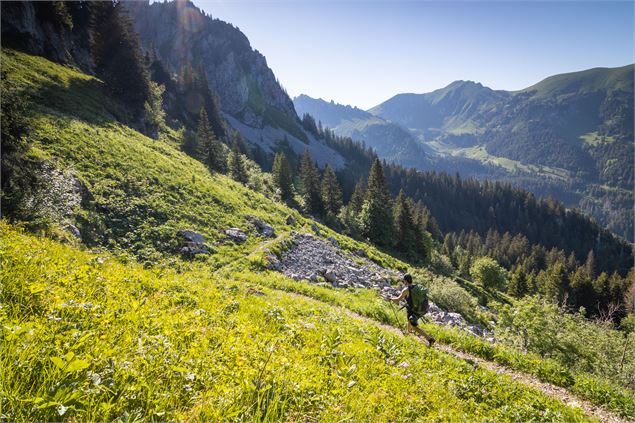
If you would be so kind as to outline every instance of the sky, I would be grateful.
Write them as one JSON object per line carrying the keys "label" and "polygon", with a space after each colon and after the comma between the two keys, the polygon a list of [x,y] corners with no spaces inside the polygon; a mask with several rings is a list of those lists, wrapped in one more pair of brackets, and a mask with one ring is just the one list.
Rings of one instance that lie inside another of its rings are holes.
{"label": "sky", "polygon": [[226,0],[194,0],[195,4],[214,17],[231,23],[247,35],[252,46],[265,56],[268,64],[291,97],[302,94],[368,109],[398,94],[407,92],[422,93],[441,88],[456,80],[472,80],[494,89],[517,90],[527,87],[551,75],[597,67],[617,67],[635,62],[635,10],[633,1],[612,2],[572,1],[491,2],[471,1],[392,1]]}

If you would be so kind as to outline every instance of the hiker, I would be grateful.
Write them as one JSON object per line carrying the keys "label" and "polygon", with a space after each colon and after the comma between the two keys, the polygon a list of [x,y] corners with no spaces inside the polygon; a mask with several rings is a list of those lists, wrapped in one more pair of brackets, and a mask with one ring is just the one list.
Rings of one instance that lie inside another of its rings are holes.
{"label": "hiker", "polygon": [[403,279],[407,286],[402,291],[399,296],[393,297],[388,297],[385,299],[398,303],[405,299],[406,301],[407,321],[408,319],[407,328],[409,333],[413,331],[424,337],[428,342],[430,347],[434,344],[435,338],[429,335],[420,328],[418,326],[418,319],[422,317],[428,310],[428,305],[427,290],[419,285],[413,284],[413,280],[411,274],[405,274]]}

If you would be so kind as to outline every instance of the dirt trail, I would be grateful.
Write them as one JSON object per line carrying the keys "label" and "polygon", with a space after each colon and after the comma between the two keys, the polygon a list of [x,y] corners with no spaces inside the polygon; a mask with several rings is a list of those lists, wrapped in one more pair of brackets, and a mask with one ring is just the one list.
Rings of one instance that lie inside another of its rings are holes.
{"label": "dirt trail", "polygon": [[[509,376],[514,380],[534,388],[553,398],[554,398],[570,406],[582,409],[587,415],[595,418],[604,423],[634,423],[635,421],[620,416],[610,411],[595,405],[586,400],[580,398],[564,388],[548,383],[541,381],[536,377],[501,365],[481,358],[465,352],[456,350],[449,346],[436,342],[433,347],[438,350],[451,355],[460,359],[468,361],[491,371]],[[403,331],[396,327],[390,325],[384,324],[372,319],[355,313],[350,310],[343,307],[329,304],[332,307],[352,318],[366,322],[403,337],[406,336]],[[284,291],[288,294],[300,297],[309,298],[318,301],[320,300],[305,295]],[[423,344],[427,345],[427,341],[417,337]]]}

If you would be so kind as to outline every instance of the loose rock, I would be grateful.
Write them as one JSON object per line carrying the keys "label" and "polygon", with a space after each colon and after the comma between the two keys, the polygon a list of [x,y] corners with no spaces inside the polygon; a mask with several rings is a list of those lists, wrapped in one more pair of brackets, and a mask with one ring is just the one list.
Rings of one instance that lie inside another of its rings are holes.
{"label": "loose rock", "polygon": [[210,250],[205,244],[205,237],[199,233],[189,230],[181,230],[176,233],[181,239],[181,246],[179,252],[183,255],[192,257],[198,254],[210,254]]}
{"label": "loose rock", "polygon": [[247,240],[247,236],[244,232],[237,228],[230,228],[224,231],[225,236],[226,235],[227,239],[236,243],[242,243],[246,241]]}

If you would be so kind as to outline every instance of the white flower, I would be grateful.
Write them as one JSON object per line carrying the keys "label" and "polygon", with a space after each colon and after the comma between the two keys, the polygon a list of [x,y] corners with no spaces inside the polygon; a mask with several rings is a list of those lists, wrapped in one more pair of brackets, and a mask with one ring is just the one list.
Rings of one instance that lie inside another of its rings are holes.
{"label": "white flower", "polygon": [[63,416],[66,412],[68,409],[68,407],[63,406],[65,405],[60,405],[57,407],[57,411],[60,416]]}

